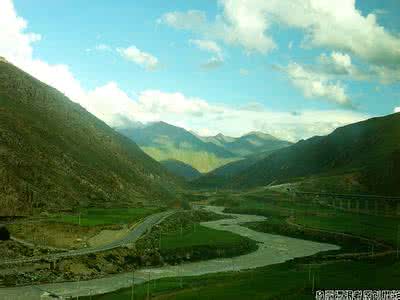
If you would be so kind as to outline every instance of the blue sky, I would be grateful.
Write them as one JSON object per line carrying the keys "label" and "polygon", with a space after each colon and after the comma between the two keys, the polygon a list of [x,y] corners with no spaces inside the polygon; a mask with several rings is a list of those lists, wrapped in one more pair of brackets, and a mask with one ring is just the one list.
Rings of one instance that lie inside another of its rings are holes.
{"label": "blue sky", "polygon": [[[290,140],[296,140],[318,134],[325,134],[340,126],[374,116],[392,113],[400,104],[400,3],[395,0],[380,1],[322,0],[292,1],[235,0],[173,1],[113,1],[43,0],[39,1],[27,0],[0,0],[3,9],[3,26],[7,26],[9,33],[0,35],[0,54],[26,71],[58,89],[112,126],[128,126],[130,121],[152,121],[163,120],[202,134],[215,134],[219,132],[230,135],[239,135],[251,130],[262,130]],[[26,21],[25,27],[18,23],[18,19]]]}

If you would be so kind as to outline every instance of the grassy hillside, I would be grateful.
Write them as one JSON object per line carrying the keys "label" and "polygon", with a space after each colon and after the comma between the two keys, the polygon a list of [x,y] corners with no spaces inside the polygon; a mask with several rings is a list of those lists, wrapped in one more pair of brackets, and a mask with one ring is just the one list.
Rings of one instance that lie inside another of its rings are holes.
{"label": "grassy hillside", "polygon": [[70,209],[74,207],[95,205],[108,207],[134,204],[138,202],[165,202],[175,197],[176,179],[165,170],[162,166],[140,150],[136,144],[116,132],[77,104],[71,101],[55,89],[35,79],[9,63],[0,62],[0,196],[2,203],[0,215],[28,214],[35,210],[40,211],[47,209]]}
{"label": "grassy hillside", "polygon": [[352,174],[353,183],[359,190],[361,185],[365,191],[373,193],[391,195],[400,195],[400,113],[372,119],[339,128],[329,135],[321,137],[314,137],[310,139],[301,141],[291,146],[275,152],[234,178],[231,186],[248,187],[266,185],[274,181],[279,182],[284,182],[319,176],[331,176],[338,181],[344,175]]}
{"label": "grassy hillside", "polygon": [[197,170],[191,166],[182,162],[177,160],[170,159],[168,160],[161,161],[161,164],[169,171],[173,174],[174,174],[187,180],[192,180],[197,178],[201,176],[201,173]]}
{"label": "grassy hillside", "polygon": [[212,143],[205,142],[191,133],[182,128],[177,127],[163,122],[156,122],[148,125],[142,128],[121,128],[117,130],[134,141],[149,155],[159,161],[167,160],[171,159],[178,160],[190,165],[199,171],[205,173],[227,163],[239,159],[236,155]]}

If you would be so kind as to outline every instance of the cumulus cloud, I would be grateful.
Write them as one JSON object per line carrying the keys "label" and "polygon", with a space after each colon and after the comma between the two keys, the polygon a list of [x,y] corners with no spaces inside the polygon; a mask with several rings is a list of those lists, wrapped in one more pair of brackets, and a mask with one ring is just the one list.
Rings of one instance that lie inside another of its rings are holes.
{"label": "cumulus cloud", "polygon": [[260,130],[270,133],[280,138],[295,141],[317,135],[327,134],[336,128],[351,123],[366,119],[368,115],[346,110],[332,110],[328,111],[312,110],[304,110],[295,113],[271,110],[258,103],[251,103],[245,106],[239,107],[212,104],[208,101],[194,97],[190,97],[178,92],[174,93],[168,93],[157,90],[149,90],[141,92],[135,100],[131,98],[113,82],[88,93],[87,106],[91,112],[114,127],[129,127],[131,123],[140,122],[144,123],[149,122],[162,121],[191,130],[201,135],[213,135],[222,131],[225,135],[239,136],[248,132]]}
{"label": "cumulus cloud", "polygon": [[215,42],[210,40],[194,40],[192,39],[188,41],[191,42],[189,43],[196,45],[199,49],[207,51],[212,53],[216,55],[217,56],[222,58],[222,50],[220,46]]}
{"label": "cumulus cloud", "polygon": [[399,113],[400,111],[400,107],[395,107],[394,110],[395,113]]}
{"label": "cumulus cloud", "polygon": [[31,58],[32,56],[32,49],[31,44],[41,40],[41,35],[34,33],[26,32],[27,26],[27,21],[18,16],[14,8],[13,2],[10,0],[0,0],[0,29],[1,27],[0,36],[0,54],[5,57],[11,62],[15,63],[23,61],[26,57]]}
{"label": "cumulus cloud", "polygon": [[[303,48],[320,47],[326,47],[338,52],[350,53],[369,64],[380,67],[380,73],[384,72],[383,78],[388,81],[386,74],[394,73],[396,77],[400,68],[400,37],[388,31],[377,22],[376,14],[372,13],[365,16],[356,8],[355,0],[339,0],[335,1],[317,0],[218,0],[222,11],[214,20],[208,20],[204,12],[199,11],[177,12],[170,12],[163,15],[158,21],[178,29],[189,30],[206,37],[220,40],[226,43],[241,46],[248,52],[266,53],[276,48],[271,29],[272,25],[281,25],[302,30],[304,37],[302,44]],[[333,59],[349,59],[348,55],[342,54]],[[346,63],[343,60],[336,63]]]}
{"label": "cumulus cloud", "polygon": [[296,141],[301,138],[307,138],[316,135],[320,135],[329,133],[336,128],[344,125],[366,119],[367,115],[347,110],[332,110],[328,111],[310,110],[301,111],[296,113],[271,110],[258,103],[254,103],[241,107],[235,107],[212,104],[206,100],[187,96],[181,93],[167,93],[156,90],[142,92],[135,103],[137,109],[134,115],[135,120],[143,122],[156,121],[164,121],[196,132],[201,135],[212,135],[221,132],[233,136],[239,136],[250,131],[261,130],[287,140]]}
{"label": "cumulus cloud", "polygon": [[223,65],[224,60],[221,47],[215,42],[211,40],[192,40],[192,39],[188,42],[198,47],[200,49],[204,51],[206,51],[213,54],[213,56],[206,62],[201,65],[202,68],[208,70],[217,68]]}
{"label": "cumulus cloud", "polygon": [[18,16],[11,0],[0,0],[0,29],[0,55],[24,70],[46,83],[55,87],[74,101],[79,103],[89,111],[112,126],[119,127],[137,121],[146,122],[162,120],[177,125],[200,132],[218,133],[222,131],[226,134],[237,136],[253,130],[263,130],[282,138],[294,141],[300,138],[305,138],[317,134],[323,134],[328,133],[336,127],[365,119],[369,116],[351,111],[302,111],[297,115],[287,112],[279,112],[259,107],[255,109],[254,105],[245,107],[233,107],[213,104],[203,99],[187,96],[181,93],[167,93],[156,90],[143,91],[134,99],[121,89],[116,82],[111,82],[91,90],[85,90],[67,65],[61,64],[55,65],[33,58],[33,44],[40,40],[40,35],[27,32],[27,24],[25,20]]}
{"label": "cumulus cloud", "polygon": [[333,76],[331,75],[342,76],[347,76],[351,79],[356,80],[370,81],[373,82],[378,81],[383,84],[390,84],[395,82],[400,81],[400,68],[393,68],[393,66],[388,67],[381,65],[357,66],[353,64],[350,56],[351,55],[333,51],[329,56],[324,53],[320,55],[318,60],[320,69],[318,70],[327,76]]}
{"label": "cumulus cloud", "polygon": [[[249,51],[256,51],[265,53],[276,47],[275,43],[267,36],[263,33],[267,29],[268,25],[265,19],[260,16],[254,6],[248,7],[245,3],[241,3],[240,7],[234,8],[233,6],[228,7],[224,16],[218,16],[214,22],[209,22],[204,12],[195,10],[191,10],[186,12],[170,12],[163,15],[158,21],[158,23],[165,24],[177,29],[188,30],[195,32],[207,38],[223,40],[227,44],[237,45],[242,46]],[[235,12],[229,10],[230,7],[233,9],[241,9],[241,15],[246,19],[238,24],[233,16]]]}
{"label": "cumulus cloud", "polygon": [[96,44],[94,48],[89,48],[85,50],[88,52],[98,51],[101,52],[111,52],[112,50],[112,49],[109,45],[105,44],[98,44],[97,46]]}
{"label": "cumulus cloud", "polygon": [[295,87],[301,90],[306,98],[315,98],[324,100],[336,103],[343,106],[351,106],[351,102],[346,92],[345,88],[339,81],[333,82],[323,75],[310,69],[307,69],[303,66],[299,64],[291,62],[288,66],[280,69],[287,74],[289,79]]}
{"label": "cumulus cloud", "polygon": [[209,70],[216,69],[222,66],[224,62],[220,59],[216,57],[211,57],[209,60],[202,64],[201,63],[201,68],[205,70]]}
{"label": "cumulus cloud", "polygon": [[137,48],[137,47],[133,45],[127,48],[118,48],[117,50],[120,55],[126,59],[139,65],[149,70],[154,70],[158,68],[159,66],[159,61],[156,57]]}
{"label": "cumulus cloud", "polygon": [[156,116],[161,117],[164,115],[172,114],[179,118],[180,115],[185,115],[189,117],[200,117],[207,113],[217,113],[221,111],[216,107],[209,105],[207,101],[193,97],[187,97],[181,93],[167,93],[156,90],[149,90],[139,93],[138,104],[141,107],[142,111],[148,112]]}
{"label": "cumulus cloud", "polygon": [[349,75],[353,73],[354,73],[354,67],[352,63],[351,57],[347,54],[341,53],[342,52],[337,52],[333,51],[329,56],[325,54],[326,53],[320,55],[319,60],[321,64],[324,68],[327,73],[342,75]]}

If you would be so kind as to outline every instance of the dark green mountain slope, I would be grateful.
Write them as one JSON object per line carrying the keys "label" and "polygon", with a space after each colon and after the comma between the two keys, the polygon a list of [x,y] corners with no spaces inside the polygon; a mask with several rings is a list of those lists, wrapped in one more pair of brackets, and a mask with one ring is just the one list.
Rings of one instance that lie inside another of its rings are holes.
{"label": "dark green mountain slope", "polygon": [[161,161],[171,159],[178,160],[190,165],[201,172],[207,172],[227,163],[239,158],[230,152],[212,143],[205,142],[186,130],[163,122],[157,122],[148,125],[142,128],[137,128],[125,129],[121,128],[117,130],[135,141],[144,151],[155,159]]}
{"label": "dark green mountain slope", "polygon": [[197,170],[191,166],[180,161],[171,159],[167,160],[161,161],[161,164],[168,170],[173,174],[174,174],[187,180],[193,180],[201,176],[202,174]]}
{"label": "dark green mountain slope", "polygon": [[77,104],[71,101],[55,89],[35,79],[9,63],[0,62],[0,197],[1,201],[0,214],[23,214],[32,212],[32,208],[55,209],[69,209],[80,206],[118,206],[143,202],[165,202],[174,198],[176,194],[176,179],[159,164],[144,153],[132,141],[116,132]]}
{"label": "dark green mountain slope", "polygon": [[223,186],[228,186],[232,179],[233,178],[259,161],[265,158],[272,153],[278,150],[271,150],[251,155],[243,159],[229,163],[218,168],[196,179],[191,182],[191,186],[195,188],[211,188]]}
{"label": "dark green mountain slope", "polygon": [[301,141],[289,147],[276,151],[241,174],[232,179],[231,186],[244,187],[250,187],[266,185],[274,181],[283,182],[313,177],[327,177],[331,176],[337,180],[343,175],[351,175],[355,185],[362,186],[365,191],[379,194],[400,195],[400,113],[374,118],[339,128],[329,135],[321,137],[314,137],[305,141]]}

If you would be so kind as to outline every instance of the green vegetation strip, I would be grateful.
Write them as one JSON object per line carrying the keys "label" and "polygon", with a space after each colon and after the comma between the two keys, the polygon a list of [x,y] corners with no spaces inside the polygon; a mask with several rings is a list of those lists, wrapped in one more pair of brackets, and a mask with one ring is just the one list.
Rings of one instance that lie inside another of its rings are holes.
{"label": "green vegetation strip", "polygon": [[[225,211],[233,213],[263,215],[269,218],[262,231],[280,234],[285,234],[291,236],[289,227],[286,220],[290,218],[293,223],[309,228],[340,233],[344,233],[363,237],[381,242],[391,246],[396,247],[399,240],[400,230],[399,226],[400,222],[400,218],[377,215],[360,214],[347,212],[330,207],[321,205],[309,199],[294,199],[277,194],[273,194],[266,192],[257,192],[259,193],[245,194],[240,197],[233,198],[228,195],[223,195],[215,200],[216,204],[224,203],[228,207]],[[266,231],[267,225],[272,231]],[[305,236],[299,235],[298,238],[306,238]]]}
{"label": "green vegetation strip", "polygon": [[[175,299],[179,300],[194,299],[216,299],[220,300],[245,299],[314,299],[313,290],[322,289],[398,289],[400,280],[400,261],[391,256],[384,259],[364,261],[342,261],[326,264],[315,264],[302,263],[301,259],[248,271],[223,273],[183,278],[166,278],[137,286],[134,290],[134,299],[139,300],[147,298],[148,290],[153,299]],[[129,288],[105,295],[93,296],[95,300],[118,300],[131,299],[133,291]]]}
{"label": "green vegetation strip", "polygon": [[51,216],[50,220],[56,222],[61,222],[74,224],[84,226],[110,225],[115,224],[125,224],[134,223],[147,216],[161,211],[162,209],[155,207],[144,207],[142,208],[110,208],[106,209],[96,208],[84,209],[77,213],[73,214],[63,214],[55,215]]}
{"label": "green vegetation strip", "polygon": [[238,245],[246,240],[246,239],[238,235],[234,234],[230,232],[225,232],[204,227],[203,226],[194,224],[193,229],[191,230],[186,230],[182,234],[178,231],[164,236],[162,237],[161,250],[174,250],[178,248],[183,248],[200,246],[204,246],[229,247],[234,245]]}

